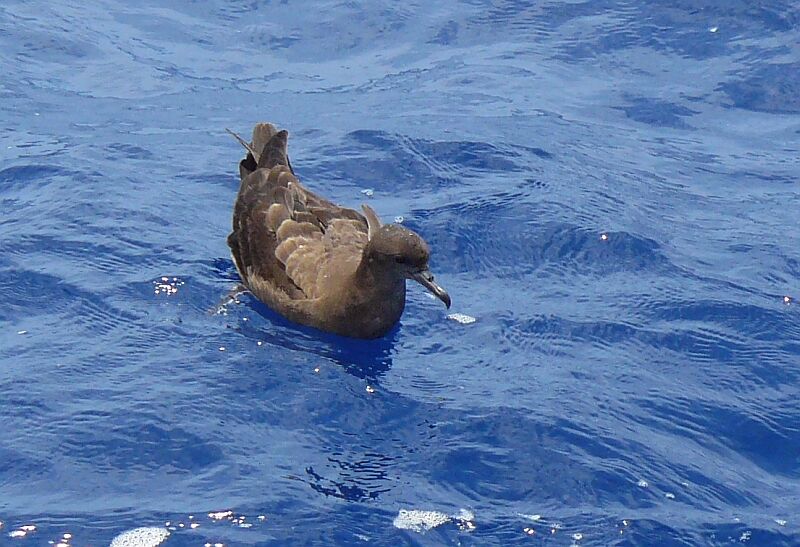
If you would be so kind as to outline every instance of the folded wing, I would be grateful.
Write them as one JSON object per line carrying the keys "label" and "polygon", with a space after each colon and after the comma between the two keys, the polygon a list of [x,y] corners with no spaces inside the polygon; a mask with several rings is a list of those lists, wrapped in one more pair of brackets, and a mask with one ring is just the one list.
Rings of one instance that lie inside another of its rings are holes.
{"label": "folded wing", "polygon": [[367,239],[367,224],[365,218],[354,210],[340,207],[304,188],[293,173],[286,150],[288,133],[276,130],[271,124],[258,124],[254,130],[252,144],[245,143],[242,139],[234,135],[248,150],[248,155],[240,164],[241,184],[234,211],[233,230],[228,239],[238,269],[245,283],[252,289],[256,287],[268,287],[286,294],[291,299],[314,299],[321,296],[331,263],[346,247],[363,247]]}

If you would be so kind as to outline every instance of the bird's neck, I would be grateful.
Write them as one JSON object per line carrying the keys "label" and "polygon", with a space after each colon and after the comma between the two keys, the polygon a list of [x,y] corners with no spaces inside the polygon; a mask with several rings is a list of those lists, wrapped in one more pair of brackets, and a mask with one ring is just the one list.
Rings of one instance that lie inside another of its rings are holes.
{"label": "bird's neck", "polygon": [[390,329],[399,319],[404,309],[406,289],[404,277],[374,261],[363,259],[354,273],[353,282],[349,291],[340,293],[336,297],[342,305],[342,316],[348,323],[349,332],[357,332],[359,336],[371,338],[381,335]]}
{"label": "bird's neck", "polygon": [[394,294],[402,290],[399,288],[405,286],[405,277],[389,264],[370,258],[368,253],[364,253],[356,272],[356,278],[359,280],[361,287],[369,287],[377,292],[390,294]]}

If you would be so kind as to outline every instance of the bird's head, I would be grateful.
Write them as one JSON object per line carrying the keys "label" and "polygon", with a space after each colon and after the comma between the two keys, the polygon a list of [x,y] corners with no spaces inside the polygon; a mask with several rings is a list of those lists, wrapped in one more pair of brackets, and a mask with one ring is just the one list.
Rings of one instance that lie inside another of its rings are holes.
{"label": "bird's head", "polygon": [[365,249],[365,258],[375,263],[378,267],[394,273],[400,277],[415,280],[437,297],[449,308],[452,300],[446,290],[436,283],[428,265],[430,253],[427,243],[415,232],[398,224],[382,224],[373,210],[368,205],[362,205],[368,224],[369,240]]}

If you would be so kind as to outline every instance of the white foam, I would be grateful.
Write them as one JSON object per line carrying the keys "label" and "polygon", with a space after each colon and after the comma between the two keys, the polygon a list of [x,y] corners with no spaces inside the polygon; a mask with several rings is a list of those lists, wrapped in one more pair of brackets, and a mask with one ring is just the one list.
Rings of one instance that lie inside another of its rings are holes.
{"label": "white foam", "polygon": [[447,315],[447,318],[453,320],[462,324],[471,324],[476,322],[476,318],[465,314],[459,313],[454,313]]}
{"label": "white foam", "polygon": [[475,520],[475,516],[473,512],[469,510],[465,509],[461,509],[458,514],[453,517],[459,520],[470,521]]}
{"label": "white foam", "polygon": [[115,537],[111,542],[110,547],[155,547],[161,544],[170,534],[168,530],[158,527],[141,527],[135,529],[129,530],[122,533]]}
{"label": "white foam", "polygon": [[438,511],[410,510],[400,509],[392,524],[398,529],[409,530],[420,533],[427,531],[451,521],[451,517]]}
{"label": "white foam", "polygon": [[437,511],[419,510],[413,509],[411,510],[401,509],[398,513],[393,522],[394,526],[399,529],[410,530],[418,533],[422,533],[447,523],[453,522],[463,531],[472,531],[476,527],[474,522],[475,516],[473,512],[466,509],[461,509],[458,514],[450,515]]}
{"label": "white foam", "polygon": [[541,520],[542,516],[539,514],[521,514],[521,513],[518,515],[529,520],[533,522],[537,522],[537,521]]}
{"label": "white foam", "polygon": [[453,515],[452,518],[456,523],[461,531],[473,531],[476,527],[474,522],[475,516],[473,512],[466,509],[461,509],[457,515]]}

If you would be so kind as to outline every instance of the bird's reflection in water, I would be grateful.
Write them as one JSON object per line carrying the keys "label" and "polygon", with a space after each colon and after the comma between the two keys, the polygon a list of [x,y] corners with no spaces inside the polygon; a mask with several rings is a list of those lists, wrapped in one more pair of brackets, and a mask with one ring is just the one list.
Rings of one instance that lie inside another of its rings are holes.
{"label": "bird's reflection in water", "polygon": [[[397,325],[384,337],[372,340],[354,339],[331,334],[290,322],[245,291],[225,306],[229,314],[237,304],[241,311],[232,315],[246,317],[248,309],[263,317],[265,321],[237,321],[235,327],[242,335],[266,345],[283,348],[312,356],[311,359],[337,364],[346,372],[370,384],[378,382],[379,378],[391,368],[395,345],[401,328]],[[325,451],[324,459],[303,465],[304,473],[298,471],[283,478],[306,484],[315,491],[327,497],[359,502],[372,500],[391,490],[395,482],[391,470],[397,465],[396,458],[376,449],[381,440],[370,439],[373,434],[380,438],[382,434],[379,429],[346,433],[354,442],[343,447],[338,443],[316,448]]]}
{"label": "bird's reflection in water", "polygon": [[[305,482],[313,489],[323,495],[351,501],[366,501],[377,498],[382,494],[391,490],[387,467],[391,462],[391,458],[377,454],[361,454],[355,460],[349,461],[344,454],[334,453],[329,456],[326,469],[319,472],[310,466],[306,468],[306,477]],[[330,478],[323,475],[326,471],[332,474],[335,478]]]}
{"label": "bird's reflection in water", "polygon": [[310,352],[339,365],[348,373],[361,379],[376,380],[391,368],[394,346],[400,328],[397,324],[389,333],[379,339],[367,340],[350,338],[327,333],[291,322],[272,310],[248,293],[239,296],[240,301],[269,321],[270,326],[242,327],[242,331],[257,337],[266,343],[297,351]]}

